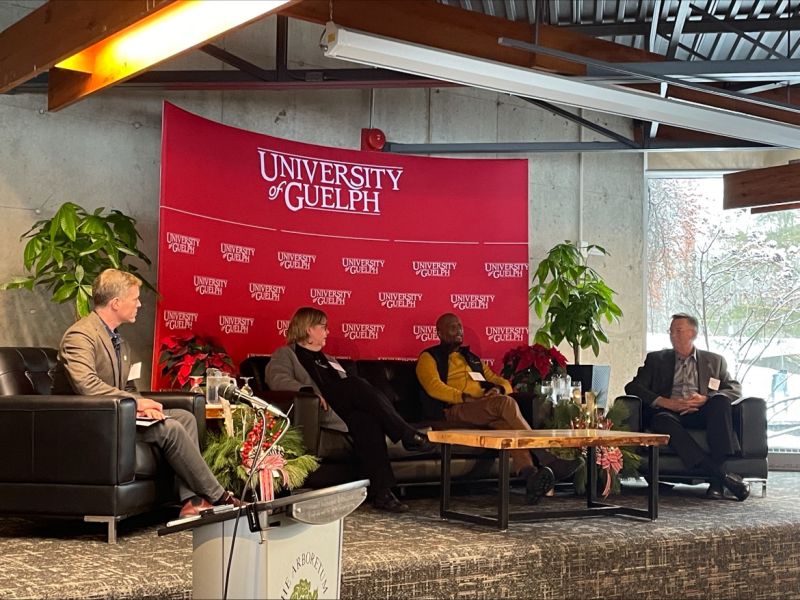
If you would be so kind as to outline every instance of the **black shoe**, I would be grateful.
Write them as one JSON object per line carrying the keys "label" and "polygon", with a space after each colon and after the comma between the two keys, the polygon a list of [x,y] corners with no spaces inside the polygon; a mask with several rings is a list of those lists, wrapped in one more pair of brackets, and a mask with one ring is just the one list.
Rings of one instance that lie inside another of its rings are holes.
{"label": "black shoe", "polygon": [[555,482],[555,478],[552,470],[548,467],[540,467],[538,470],[528,475],[526,482],[526,502],[529,504],[537,504],[543,495],[553,489]]}
{"label": "black shoe", "polygon": [[585,463],[582,457],[577,457],[573,459],[567,459],[559,458],[547,465],[552,471],[556,481],[558,482],[566,480],[573,476],[578,469]]}
{"label": "black shoe", "polygon": [[749,496],[750,490],[749,485],[745,483],[740,475],[733,473],[725,473],[722,482],[727,489],[740,501],[744,501]]}
{"label": "black shoe", "polygon": [[394,494],[389,490],[385,490],[387,491],[378,493],[372,500],[372,506],[377,509],[395,513],[403,513],[408,512],[409,508],[405,503],[400,502]]}
{"label": "black shoe", "polygon": [[724,498],[724,491],[722,482],[719,480],[712,480],[706,493],[706,497],[710,499],[715,499],[715,500]]}
{"label": "black shoe", "polygon": [[406,451],[413,452],[429,453],[434,452],[436,445],[429,441],[426,434],[417,432],[414,433],[414,434],[402,440],[402,445]]}

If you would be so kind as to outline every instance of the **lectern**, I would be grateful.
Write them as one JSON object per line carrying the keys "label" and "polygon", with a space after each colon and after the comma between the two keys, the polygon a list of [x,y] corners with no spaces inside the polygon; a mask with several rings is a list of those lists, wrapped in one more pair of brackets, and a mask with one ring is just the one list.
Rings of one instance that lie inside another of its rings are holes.
{"label": "lectern", "polygon": [[185,519],[172,522],[157,532],[162,535],[189,529],[193,530],[193,599],[222,598],[225,590],[225,581],[228,576],[227,598],[236,599],[277,598],[340,598],[341,552],[343,533],[343,519],[365,501],[368,479],[248,505],[240,511],[232,507],[219,507],[192,520]]}

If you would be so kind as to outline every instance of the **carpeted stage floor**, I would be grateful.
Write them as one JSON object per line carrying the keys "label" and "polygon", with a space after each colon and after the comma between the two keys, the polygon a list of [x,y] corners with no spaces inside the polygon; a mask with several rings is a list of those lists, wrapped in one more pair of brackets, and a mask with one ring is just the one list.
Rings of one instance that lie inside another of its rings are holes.
{"label": "carpeted stage floor", "polygon": [[[704,500],[705,486],[680,486],[662,493],[658,522],[619,518],[598,518],[537,523],[512,523],[508,532],[438,519],[438,499],[430,496],[408,499],[412,511],[405,515],[388,515],[364,506],[347,518],[343,552],[342,598],[800,598],[800,473],[770,473],[768,497],[760,498],[760,488],[745,502]],[[155,532],[166,517],[153,516],[123,521],[117,546],[105,544],[101,526],[79,522],[0,519],[0,598],[191,598],[191,534],[187,532],[159,538]],[[455,509],[492,504],[494,498],[479,491],[478,495],[457,496]],[[644,506],[643,489],[632,486],[614,499],[617,503]],[[544,508],[579,507],[584,501],[568,494],[545,500]],[[521,495],[513,494],[512,505],[521,503]]]}

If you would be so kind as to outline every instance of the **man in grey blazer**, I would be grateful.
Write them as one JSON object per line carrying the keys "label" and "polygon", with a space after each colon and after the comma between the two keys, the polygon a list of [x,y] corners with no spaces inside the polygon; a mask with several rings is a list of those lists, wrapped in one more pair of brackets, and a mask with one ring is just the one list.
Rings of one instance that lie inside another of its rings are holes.
{"label": "man in grey blazer", "polygon": [[[725,470],[724,464],[727,457],[740,451],[740,443],[733,429],[731,403],[741,398],[741,385],[728,374],[726,360],[720,355],[695,348],[694,343],[698,330],[698,319],[684,313],[672,315],[670,338],[673,348],[649,353],[633,380],[625,386],[626,393],[640,397],[642,401],[644,422],[652,432],[670,434],[670,445],[681,458],[688,469],[699,467],[712,479],[707,495],[711,498],[722,498],[724,485],[742,502],[749,496],[749,488],[739,475]],[[706,429],[710,454],[706,453],[689,434],[687,428]]]}
{"label": "man in grey blazer", "polygon": [[137,417],[146,417],[157,421],[154,425],[137,427],[137,438],[160,448],[177,477],[178,494],[183,505],[179,516],[184,517],[196,515],[215,504],[240,504],[231,493],[222,488],[203,459],[199,449],[197,426],[194,415],[179,409],[165,411],[160,403],[138,394],[134,380],[139,376],[131,373],[131,355],[129,346],[116,330],[120,324],[135,322],[138,309],[141,305],[139,300],[141,281],[132,274],[114,269],[105,269],[95,280],[92,287],[94,310],[69,328],[63,336],[59,351],[59,360],[73,390],[81,395],[129,395],[137,401]]}

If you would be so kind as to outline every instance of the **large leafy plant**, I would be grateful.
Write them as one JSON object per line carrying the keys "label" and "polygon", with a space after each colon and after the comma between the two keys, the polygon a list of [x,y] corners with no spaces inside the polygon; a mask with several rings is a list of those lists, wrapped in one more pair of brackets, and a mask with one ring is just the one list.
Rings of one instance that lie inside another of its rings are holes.
{"label": "large leafy plant", "polygon": [[600,274],[586,263],[589,253],[608,255],[605,249],[597,245],[589,245],[582,249],[577,244],[568,241],[552,247],[545,259],[540,262],[534,274],[529,294],[529,300],[538,318],[543,319],[543,324],[534,335],[534,342],[547,346],[557,345],[566,340],[573,350],[575,364],[580,364],[580,349],[591,348],[595,355],[599,353],[600,343],[607,343],[608,339],[603,328],[604,319],[609,324],[619,320],[623,310],[612,300],[615,293],[604,281]]}
{"label": "large leafy plant", "polygon": [[150,266],[151,261],[138,247],[138,242],[141,238],[135,227],[137,221],[114,209],[104,215],[105,208],[101,207],[90,213],[77,204],[69,202],[63,204],[52,218],[38,221],[20,239],[28,238],[23,255],[24,268],[30,275],[17,277],[1,285],[0,289],[32,289],[38,285],[52,291],[51,301],[58,303],[74,302],[75,312],[79,318],[89,314],[93,280],[104,269],[111,267],[136,274],[148,288],[155,291],[154,287],[139,274],[136,266],[125,262],[135,257]]}

